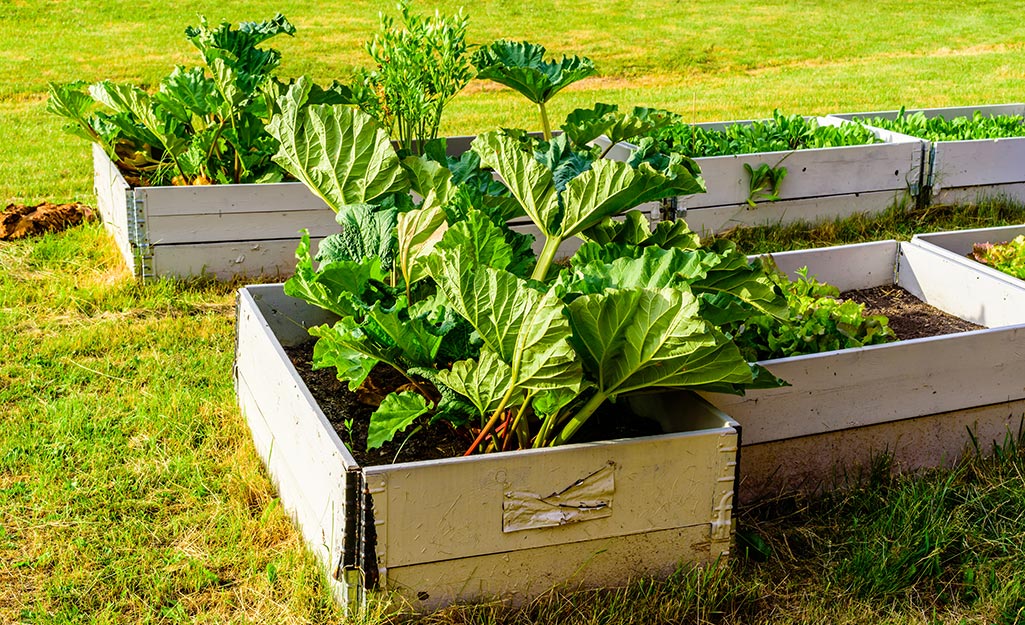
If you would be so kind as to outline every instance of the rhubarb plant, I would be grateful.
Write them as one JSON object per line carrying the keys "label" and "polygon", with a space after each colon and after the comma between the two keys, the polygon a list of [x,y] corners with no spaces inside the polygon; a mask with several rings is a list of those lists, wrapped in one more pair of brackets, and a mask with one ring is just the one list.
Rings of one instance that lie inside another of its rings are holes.
{"label": "rhubarb plant", "polygon": [[[51,83],[47,110],[68,120],[67,131],[100,145],[122,170],[131,184],[138,186],[172,184],[178,185],[280,181],[283,172],[270,160],[278,147],[263,127],[273,114],[273,98],[268,96],[281,88],[272,75],[280,62],[281,52],[261,45],[277,36],[294,34],[296,28],[281,14],[266,22],[210,25],[202,18],[199,26],[186,28],[185,35],[201,54],[205,65],[189,68],[178,66],[159,83],[156,93],[150,93],[136,86],[103,81],[87,86],[81,83],[61,85]],[[342,102],[348,97],[347,90],[337,85],[330,90],[317,89],[312,97],[321,101]]]}
{"label": "rhubarb plant", "polygon": [[[337,210],[343,231],[322,242],[316,260],[304,236],[295,275],[285,285],[286,292],[338,314],[339,321],[312,329],[315,367],[335,367],[338,377],[355,390],[382,366],[400,372],[402,379],[371,416],[369,446],[377,446],[399,434],[442,420],[470,430],[473,440],[466,453],[555,445],[571,441],[600,405],[629,394],[665,389],[701,389],[731,392],[780,382],[746,361],[733,340],[717,326],[759,315],[784,316],[786,300],[764,270],[724,241],[705,247],[682,221],[660,223],[653,230],[635,206],[648,201],[704,188],[688,161],[679,156],[625,163],[607,161],[592,149],[575,147],[566,137],[538,141],[510,131],[484,133],[473,143],[472,152],[509,192],[502,202],[487,201],[479,180],[453,170],[459,161],[397,155],[383,130],[361,111],[341,106],[309,104],[303,94],[309,83],[302,78],[279,99],[280,116],[269,126],[281,147],[275,159]],[[546,240],[539,258],[506,223],[510,214],[527,215]],[[553,263],[561,243],[572,237],[582,238],[580,250],[564,263]]]}

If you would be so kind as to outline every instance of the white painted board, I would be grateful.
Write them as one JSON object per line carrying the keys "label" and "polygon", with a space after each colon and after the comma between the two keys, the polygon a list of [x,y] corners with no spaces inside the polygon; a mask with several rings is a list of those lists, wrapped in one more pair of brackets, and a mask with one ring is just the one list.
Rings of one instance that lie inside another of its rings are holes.
{"label": "white painted board", "polygon": [[[1025,398],[1025,291],[909,243],[898,246],[894,257],[892,242],[787,253],[785,261],[787,269],[808,266],[811,274],[829,278],[842,290],[895,283],[947,312],[990,327],[982,330],[760,362],[774,374],[792,384],[788,387],[750,391],[743,397],[720,394],[704,394],[705,398],[735,418],[743,426],[745,444],[754,444],[952,411]],[[877,280],[858,280],[853,267],[870,267]],[[887,270],[890,265],[897,267],[896,278]]]}
{"label": "white painted board", "polygon": [[[958,202],[973,201],[988,195],[1004,195],[1016,199],[1025,199],[1021,186],[1025,181],[1025,137],[982,140],[948,141],[930,142],[931,155],[926,161],[932,164],[923,183],[931,188],[934,202]],[[977,111],[985,116],[998,115],[1025,115],[1025,103],[925,109],[907,109],[906,114],[923,113],[927,118],[942,117],[949,119],[957,117],[972,117]],[[859,118],[865,120],[875,117],[895,119],[900,111],[882,111],[838,114],[834,117],[845,119]]]}
{"label": "white painted board", "polygon": [[128,267],[135,268],[135,262],[130,235],[128,199],[132,191],[120,172],[99,146],[94,144],[92,148],[93,152],[94,178],[94,189],[97,199],[97,208],[106,229],[112,236]]}
{"label": "white painted board", "polygon": [[926,249],[959,263],[964,263],[981,273],[998,280],[1007,282],[1015,286],[1025,288],[1025,281],[973,260],[969,257],[976,243],[1003,243],[1025,234],[1025,225],[1007,226],[921,234],[915,235],[912,239],[912,244]]}

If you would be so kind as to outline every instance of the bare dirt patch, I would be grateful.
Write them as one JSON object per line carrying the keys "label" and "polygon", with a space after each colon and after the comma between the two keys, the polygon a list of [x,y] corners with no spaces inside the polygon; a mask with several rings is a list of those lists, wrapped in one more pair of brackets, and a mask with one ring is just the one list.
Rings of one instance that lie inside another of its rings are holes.
{"label": "bare dirt patch", "polygon": [[889,325],[899,339],[903,340],[978,330],[984,328],[947,313],[920,300],[899,286],[892,285],[844,292],[839,297],[865,304],[865,315],[885,315],[889,321]]}
{"label": "bare dirt patch", "polygon": [[51,232],[58,232],[95,218],[93,209],[80,203],[56,204],[45,202],[34,206],[10,204],[0,213],[0,240],[14,240]]}

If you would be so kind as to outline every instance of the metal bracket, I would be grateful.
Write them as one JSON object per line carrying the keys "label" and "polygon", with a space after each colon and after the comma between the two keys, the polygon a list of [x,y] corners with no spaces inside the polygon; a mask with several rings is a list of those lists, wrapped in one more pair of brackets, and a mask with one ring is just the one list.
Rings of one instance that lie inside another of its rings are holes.
{"label": "metal bracket", "polygon": [[134,265],[133,270],[136,276],[144,282],[155,277],[152,266],[153,255],[151,246],[149,241],[146,220],[145,201],[136,190],[126,190],[128,213],[127,217],[128,225],[128,236],[133,255]]}
{"label": "metal bracket", "polygon": [[342,530],[342,551],[333,577],[344,585],[345,599],[344,609],[349,613],[359,609],[365,597],[365,580],[363,564],[365,549],[365,501],[364,492],[366,487],[364,474],[359,467],[346,471],[344,523]]}

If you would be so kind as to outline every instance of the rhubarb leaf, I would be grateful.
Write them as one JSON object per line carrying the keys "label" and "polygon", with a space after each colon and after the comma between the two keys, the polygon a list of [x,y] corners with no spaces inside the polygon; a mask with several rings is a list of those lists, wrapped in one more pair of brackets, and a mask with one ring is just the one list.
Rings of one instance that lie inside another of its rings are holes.
{"label": "rhubarb leaf", "polygon": [[544,60],[546,48],[538,44],[500,40],[478,49],[473,58],[473,63],[477,70],[477,78],[489,79],[514,89],[534,103],[543,104],[566,86],[596,73],[593,63],[585,57],[564,57],[558,61],[548,61]]}
{"label": "rhubarb leaf", "polygon": [[520,142],[499,132],[488,132],[478,136],[472,143],[472,150],[479,155],[482,166],[493,168],[502,179],[512,195],[531,219],[546,236],[551,236],[557,227],[558,209],[558,199],[552,171],[536,160],[532,154],[524,150]]}
{"label": "rhubarb leaf", "polygon": [[[492,350],[486,348],[481,350],[480,357],[476,360],[463,360],[453,363],[451,370],[440,370],[437,375],[439,380],[448,387],[467,398],[478,410],[481,416],[488,417],[498,408],[512,383],[512,369]],[[518,406],[523,402],[523,394],[512,396],[510,401],[506,404],[506,408]]]}
{"label": "rhubarb leaf", "polygon": [[336,212],[348,205],[373,203],[386,195],[405,192],[409,187],[407,177],[385,131],[371,117],[355,108],[341,105],[306,105],[311,83],[305,76],[296,81],[278,101],[280,111],[266,128],[279,141],[280,146],[274,160],[318,195]]}
{"label": "rhubarb leaf", "polygon": [[390,441],[399,433],[406,429],[419,417],[430,412],[430,407],[426,399],[418,393],[409,391],[390,393],[371,416],[368,429],[367,446],[368,450],[377,448]]}
{"label": "rhubarb leaf", "polygon": [[475,265],[462,250],[438,250],[438,254],[427,259],[431,275],[449,300],[452,307],[472,325],[484,343],[512,368],[514,374],[510,384],[519,388],[538,390],[558,388],[579,389],[582,382],[582,370],[569,342],[570,329],[562,304],[552,291],[540,292],[530,287],[527,282],[505,271]]}
{"label": "rhubarb leaf", "polygon": [[323,337],[314,344],[313,361],[313,369],[335,368],[338,380],[347,382],[350,391],[355,391],[364,381],[379,360],[360,351],[352,349],[348,341],[331,340],[335,336],[355,332],[357,327],[354,321],[350,318],[345,318],[344,323],[340,322],[333,328],[326,325],[310,329],[311,335]]}
{"label": "rhubarb leaf", "polygon": [[349,316],[361,316],[364,307],[360,303],[360,298],[374,282],[381,283],[384,279],[385,275],[381,268],[380,260],[376,258],[368,258],[358,262],[342,260],[321,264],[319,270],[315,270],[312,263],[309,233],[304,230],[296,253],[297,263],[295,273],[284,283],[284,292],[289,296],[299,298],[324,309],[335,313],[342,317]]}
{"label": "rhubarb leaf", "polygon": [[352,317],[344,317],[333,325],[317,326],[309,329],[309,335],[319,338],[314,346],[313,361],[313,369],[333,367],[337,368],[337,379],[348,382],[349,391],[359,387],[376,364],[382,360],[379,353],[366,346],[366,338],[359,326]]}

